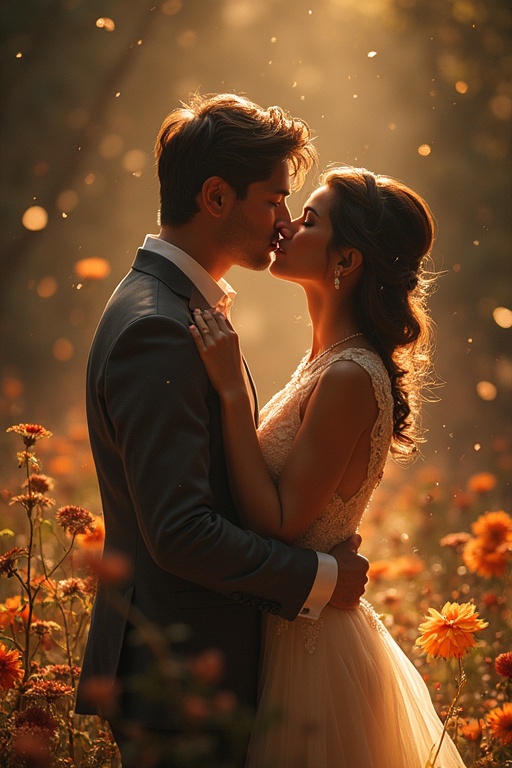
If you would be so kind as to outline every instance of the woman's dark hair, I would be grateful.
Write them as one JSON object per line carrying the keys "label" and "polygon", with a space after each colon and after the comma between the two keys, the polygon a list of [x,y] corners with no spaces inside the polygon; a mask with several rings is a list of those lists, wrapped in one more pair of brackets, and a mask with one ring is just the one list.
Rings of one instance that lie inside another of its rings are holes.
{"label": "woman's dark hair", "polygon": [[307,172],[316,160],[316,151],[312,143],[311,131],[304,121],[291,117],[279,107],[275,106],[264,109],[243,97],[231,94],[201,96],[195,93],[189,104],[171,112],[163,122],[156,140],[155,148],[160,184],[160,223],[179,227],[190,220],[199,209],[196,198],[205,180],[213,176],[220,176],[236,191],[238,198],[244,199],[249,184],[269,179],[279,162],[289,161],[295,188],[300,186]]}
{"label": "woman's dark hair", "polygon": [[363,275],[356,287],[353,299],[359,328],[372,343],[381,357],[390,377],[394,402],[392,452],[396,459],[410,458],[422,440],[420,408],[425,388],[431,384],[431,357],[433,338],[433,325],[426,303],[436,275],[424,269],[434,241],[434,218],[429,206],[420,196],[396,179],[371,173],[363,168],[331,168],[322,175],[321,182],[334,192],[330,213],[333,234],[330,247],[352,246],[360,251],[363,257]]}

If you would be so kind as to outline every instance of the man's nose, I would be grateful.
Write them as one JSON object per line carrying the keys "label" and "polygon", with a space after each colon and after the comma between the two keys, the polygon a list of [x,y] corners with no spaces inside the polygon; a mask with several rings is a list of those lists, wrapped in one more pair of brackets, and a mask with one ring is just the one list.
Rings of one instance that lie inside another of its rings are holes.
{"label": "man's nose", "polygon": [[299,224],[298,220],[291,220],[291,217],[284,221],[279,221],[277,224],[277,228],[280,234],[283,239],[292,239],[297,231]]}

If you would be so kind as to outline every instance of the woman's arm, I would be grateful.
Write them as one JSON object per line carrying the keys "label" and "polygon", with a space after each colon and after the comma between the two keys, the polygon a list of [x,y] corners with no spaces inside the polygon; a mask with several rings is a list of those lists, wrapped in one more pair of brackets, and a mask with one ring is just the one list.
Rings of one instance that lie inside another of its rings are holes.
{"label": "woman's arm", "polygon": [[225,447],[233,496],[243,522],[258,533],[291,543],[313,523],[340,485],[357,445],[366,432],[370,431],[378,412],[370,378],[360,366],[349,361],[338,361],[323,372],[308,401],[302,421],[276,488],[269,475],[259,445],[242,371],[242,362],[237,336],[220,313],[198,312],[193,315],[196,323],[191,330],[207,372],[221,400]]}

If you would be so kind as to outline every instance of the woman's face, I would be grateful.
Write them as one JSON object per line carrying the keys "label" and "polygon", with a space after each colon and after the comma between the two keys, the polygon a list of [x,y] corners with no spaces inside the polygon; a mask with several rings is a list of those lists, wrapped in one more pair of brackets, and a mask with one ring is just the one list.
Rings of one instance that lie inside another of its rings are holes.
{"label": "woman's face", "polygon": [[283,239],[279,241],[279,246],[275,251],[275,258],[270,267],[270,272],[276,277],[300,283],[332,284],[335,256],[327,251],[332,237],[332,229],[329,212],[334,192],[326,186],[321,186],[312,194],[306,203],[301,217],[294,220],[282,230]]}

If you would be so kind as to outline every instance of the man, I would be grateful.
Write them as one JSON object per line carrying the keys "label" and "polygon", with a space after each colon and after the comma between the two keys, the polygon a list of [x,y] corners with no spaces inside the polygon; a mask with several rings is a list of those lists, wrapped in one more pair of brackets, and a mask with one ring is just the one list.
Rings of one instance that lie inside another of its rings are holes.
{"label": "man", "polygon": [[[291,547],[241,529],[228,484],[218,398],[207,378],[189,330],[192,309],[217,306],[227,313],[231,290],[222,277],[233,264],[263,271],[268,266],[280,232],[291,221],[286,203],[291,181],[298,184],[316,159],[308,126],[275,107],[265,110],[233,94],[196,98],[189,107],[175,110],[164,121],[156,145],[161,195],[160,236],[148,236],[131,269],[109,300],[92,344],[87,374],[87,409],[91,444],[98,476],[106,528],[105,553],[118,549],[134,567],[121,590],[126,602],[160,628],[179,623],[191,628],[187,652],[216,647],[225,657],[224,687],[234,691],[242,703],[255,705],[260,616],[263,609],[292,620],[299,614],[314,620],[328,601],[345,608],[354,606],[365,589],[367,561],[357,554],[357,540],[339,546],[329,555]],[[129,678],[151,668],[152,658],[148,646],[130,642],[130,625],[126,614],[112,611],[107,591],[99,584],[78,694],[77,712],[94,712],[86,698],[87,681],[97,675],[124,683],[123,716],[157,730],[175,727],[166,709],[130,689]]]}

